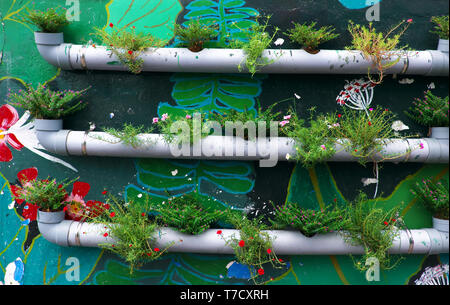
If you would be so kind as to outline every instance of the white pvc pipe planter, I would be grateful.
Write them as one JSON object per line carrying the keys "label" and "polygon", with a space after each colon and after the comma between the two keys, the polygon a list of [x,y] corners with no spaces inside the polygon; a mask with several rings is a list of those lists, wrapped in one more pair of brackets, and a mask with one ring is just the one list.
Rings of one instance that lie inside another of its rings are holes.
{"label": "white pvc pipe planter", "polygon": [[[266,49],[262,56],[274,62],[260,69],[259,73],[286,73],[309,74],[366,74],[371,67],[371,73],[378,73],[371,61],[364,58],[363,54],[357,50],[322,50],[318,53],[313,55],[299,49]],[[245,53],[240,49],[205,49],[199,52],[192,52],[185,48],[153,48],[148,50],[140,56],[144,61],[142,71],[163,72],[231,73],[249,73],[245,66]],[[103,46],[96,46],[68,44],[64,43],[63,34],[59,33],[53,34],[41,33],[35,32],[35,39],[38,50],[43,58],[51,64],[65,70],[113,70],[126,71],[127,67],[119,63],[119,59]],[[449,66],[448,53],[435,50],[426,51],[407,51],[401,52],[400,60],[383,73],[388,74],[400,74],[438,76],[449,76]],[[399,58],[395,55],[393,59]]]}

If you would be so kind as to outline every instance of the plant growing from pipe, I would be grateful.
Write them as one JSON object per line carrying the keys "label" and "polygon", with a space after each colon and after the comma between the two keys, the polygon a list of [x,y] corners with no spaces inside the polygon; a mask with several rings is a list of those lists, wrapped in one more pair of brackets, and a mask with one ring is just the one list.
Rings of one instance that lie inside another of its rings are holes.
{"label": "plant growing from pipe", "polygon": [[[374,29],[371,22],[368,27],[353,23],[350,19],[348,29],[352,37],[352,45],[345,48],[348,50],[359,50],[367,60],[371,60],[373,63],[373,67],[376,69],[379,76],[378,81],[371,78],[371,68],[368,69],[368,76],[370,81],[376,84],[380,84],[382,82],[384,75],[384,71],[399,62],[402,54],[402,50],[408,46],[399,47],[400,38],[408,28],[412,22],[412,18],[401,22],[386,33],[377,32],[375,28]],[[397,34],[393,33],[398,30]]]}
{"label": "plant growing from pipe", "polygon": [[431,22],[435,24],[432,31],[429,31],[432,33],[438,35],[440,39],[448,40],[449,38],[449,17],[448,15],[446,16],[434,16],[431,18]]}
{"label": "plant growing from pipe", "polygon": [[52,91],[43,84],[39,84],[35,90],[30,83],[25,90],[20,89],[17,93],[8,93],[7,98],[7,102],[11,105],[19,107],[29,111],[31,115],[38,119],[60,119],[81,110],[88,105],[82,101],[77,101],[89,88],[78,91],[69,90],[59,91]]}
{"label": "plant growing from pipe", "polygon": [[157,48],[162,47],[167,43],[150,34],[141,32],[137,33],[133,25],[131,28],[127,27],[117,28],[111,22],[109,26],[111,28],[110,32],[106,29],[94,28],[94,34],[97,38],[101,39],[103,44],[118,58],[121,63],[127,66],[129,71],[135,74],[139,74],[141,72],[144,61],[140,56],[149,48]]}
{"label": "plant growing from pipe", "polygon": [[442,98],[434,95],[429,89],[428,91],[426,91],[423,99],[415,98],[408,110],[404,113],[413,120],[420,124],[424,126],[431,127],[449,127],[449,97]]}
{"label": "plant growing from pipe", "polygon": [[184,27],[176,23],[174,29],[174,34],[180,41],[180,46],[187,46],[188,49],[193,52],[198,52],[202,50],[204,43],[209,41],[217,37],[217,33],[218,27],[215,25],[205,25],[200,22],[200,20],[190,22],[188,26]]}
{"label": "plant growing from pipe", "polygon": [[345,230],[349,224],[348,213],[347,209],[336,206],[332,207],[328,206],[319,210],[307,209],[301,208],[297,203],[287,203],[283,205],[275,207],[275,218],[270,220],[273,226],[278,229],[292,228],[298,230],[307,237],[311,237],[317,234],[321,234]]}
{"label": "plant growing from pipe", "polygon": [[303,46],[303,48],[307,53],[315,54],[319,52],[318,47],[320,44],[336,38],[340,35],[333,33],[335,29],[331,26],[325,26],[318,29],[315,28],[317,22],[312,22],[309,24],[305,23],[301,24],[293,22],[294,27],[288,30],[284,34],[288,36],[291,40]]}
{"label": "plant growing from pipe", "polygon": [[448,220],[449,218],[449,194],[448,181],[442,179],[438,182],[434,182],[429,179],[424,179],[420,182],[416,182],[411,190],[412,194],[414,194],[425,206],[433,215],[436,218]]}
{"label": "plant growing from pipe", "polygon": [[117,142],[113,142],[103,137],[95,137],[98,139],[115,144],[120,142],[126,145],[132,146],[133,148],[137,148],[140,146],[153,144],[153,142],[144,140],[138,136],[145,133],[152,133],[154,129],[154,126],[146,127],[142,125],[138,126],[134,126],[129,123],[125,123],[122,129],[108,128],[104,128],[105,132],[117,138],[118,140]]}
{"label": "plant growing from pipe", "polygon": [[27,8],[27,13],[20,19],[25,23],[29,24],[34,25],[38,28],[40,32],[47,33],[56,33],[61,32],[61,28],[62,28],[70,23],[66,17],[66,8],[58,9],[60,8],[49,8],[45,11],[35,10],[31,10]]}

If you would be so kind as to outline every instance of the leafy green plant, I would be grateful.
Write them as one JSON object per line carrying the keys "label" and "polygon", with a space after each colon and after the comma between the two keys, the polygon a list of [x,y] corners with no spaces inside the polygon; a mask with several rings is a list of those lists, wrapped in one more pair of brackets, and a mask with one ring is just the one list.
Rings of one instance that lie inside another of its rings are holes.
{"label": "leafy green plant", "polygon": [[424,100],[417,98],[413,101],[411,106],[409,107],[408,111],[404,111],[406,115],[418,123],[425,126],[430,127],[449,127],[449,97],[442,98],[434,95],[429,90],[425,92]]}
{"label": "leafy green plant", "polygon": [[188,143],[192,144],[210,134],[209,124],[201,124],[205,122],[206,114],[197,112],[191,115],[186,112],[186,115],[169,115],[166,113],[161,116],[161,118],[153,118],[153,122],[159,130],[167,143]]}
{"label": "leafy green plant", "polygon": [[[125,122],[122,129],[120,130],[113,128],[105,128],[104,131],[109,134],[115,137],[120,141],[111,143],[116,143],[121,142],[126,145],[132,146],[134,148],[147,144],[152,144],[152,142],[148,140],[143,139],[139,137],[140,134],[149,133],[153,133],[154,127],[146,127],[142,125],[137,127]],[[99,139],[110,142],[108,140],[103,138],[99,138]]]}
{"label": "leafy green plant", "polygon": [[203,44],[208,41],[217,37],[217,33],[218,27],[215,25],[206,25],[201,23],[199,19],[195,22],[190,22],[188,26],[184,27],[178,24],[175,24],[174,33],[176,37],[181,41],[181,46],[187,46],[190,51],[195,52],[200,52],[203,48]]}
{"label": "leafy green plant", "polygon": [[166,226],[172,227],[183,233],[195,235],[199,234],[207,230],[211,224],[217,221],[223,217],[225,212],[223,211],[209,209],[202,206],[200,196],[195,193],[189,193],[181,196],[168,198],[167,202],[165,201],[154,208],[157,213],[156,220]]}
{"label": "leafy green plant", "polygon": [[35,10],[31,10],[27,8],[27,13],[22,19],[23,22],[34,25],[42,32],[47,33],[57,33],[61,31],[61,28],[69,24],[69,22],[66,17],[66,9],[64,8],[60,9],[56,8],[49,8],[45,11]]}
{"label": "leafy green plant", "polygon": [[441,219],[449,219],[449,196],[448,181],[442,180],[435,183],[429,179],[424,179],[420,182],[416,182],[411,192],[423,203],[430,212],[432,212],[434,217]]}
{"label": "leafy green plant", "polygon": [[44,180],[37,179],[26,182],[23,186],[18,192],[17,199],[21,199],[28,203],[37,205],[41,211],[50,212],[58,211],[62,210],[66,203],[64,202],[68,194],[65,189],[71,184],[77,180],[78,178],[68,181],[64,180],[62,183],[58,183],[55,179],[51,180],[48,178]]}
{"label": "leafy green plant", "polygon": [[[351,21],[349,21],[348,29],[352,37],[352,45],[345,48],[348,50],[360,50],[366,59],[373,61],[373,67],[376,68],[380,78],[377,81],[371,78],[371,67],[369,67],[368,74],[369,80],[376,84],[380,84],[382,82],[384,75],[384,71],[397,63],[401,57],[401,50],[408,46],[400,47],[399,46],[400,39],[412,22],[412,19],[400,22],[385,34],[376,31],[370,22],[368,27],[357,24],[356,25]],[[397,34],[393,33],[398,30]]]}
{"label": "leafy green plant", "polygon": [[159,39],[148,33],[141,33],[143,32],[136,33],[135,27],[133,25],[131,28],[127,27],[117,28],[111,22],[110,26],[111,30],[109,33],[106,29],[94,28],[94,35],[103,41],[101,42],[115,55],[116,55],[120,62],[128,67],[129,71],[135,74],[139,74],[142,70],[142,66],[144,61],[140,56],[147,48],[158,48],[164,46],[166,42]]}
{"label": "leafy green plant", "polygon": [[448,40],[449,38],[449,17],[448,15],[446,16],[434,16],[431,18],[431,22],[435,24],[432,31],[430,31],[431,33],[439,35],[440,39],[443,39]]}
{"label": "leafy green plant", "polygon": [[394,240],[398,235],[398,227],[402,220],[398,218],[402,206],[397,206],[387,211],[380,207],[376,207],[376,203],[372,204],[367,198],[365,194],[361,192],[353,203],[349,205],[348,210],[349,214],[349,224],[343,234],[345,241],[352,245],[363,245],[365,253],[358,259],[351,256],[356,268],[361,271],[366,271],[369,267],[370,258],[375,258],[379,263],[380,269],[389,270],[395,267],[402,259],[401,257],[393,262],[388,252],[391,247]]}
{"label": "leafy green plant", "polygon": [[275,268],[280,268],[286,264],[282,260],[278,258],[273,250],[272,244],[273,240],[267,232],[262,232],[269,227],[261,223],[261,217],[250,220],[243,215],[239,215],[234,213],[228,213],[228,220],[239,232],[239,237],[233,235],[224,239],[227,245],[231,247],[234,250],[237,261],[241,264],[248,266],[250,271],[251,277],[256,283],[256,278],[259,276],[264,275],[264,269],[263,265],[269,263]]}
{"label": "leafy green plant", "polygon": [[125,204],[110,195],[108,202],[110,206],[110,211],[109,215],[103,215],[91,220],[97,223],[101,223],[105,225],[107,231],[103,234],[104,238],[109,236],[113,239],[112,243],[108,243],[100,244],[101,247],[117,255],[122,258],[129,264],[130,270],[130,275],[136,269],[148,262],[153,261],[161,257],[171,245],[161,249],[155,246],[156,240],[156,233],[159,227],[156,222],[151,222],[148,217],[149,207],[144,205],[138,205],[131,202]]}
{"label": "leafy green plant", "polygon": [[42,84],[38,84],[37,88],[35,89],[29,84],[25,90],[20,89],[17,93],[8,93],[7,98],[7,102],[11,105],[19,107],[29,111],[32,116],[39,119],[60,119],[84,108],[87,104],[81,101],[75,102],[74,101],[81,97],[89,88],[84,89],[80,91],[67,90],[61,91],[52,91]]}
{"label": "leafy green plant", "polygon": [[[270,16],[265,18],[265,22],[262,24],[257,23],[252,25],[251,27],[242,32],[249,38],[246,40],[234,40],[229,44],[230,48],[242,48],[246,56],[245,57],[245,65],[252,76],[263,67],[270,64],[276,60],[270,60],[263,56],[263,51],[268,48],[271,44],[275,36],[279,30],[276,26],[272,36],[267,31],[268,23]],[[241,62],[238,67],[241,72],[242,69]]]}
{"label": "leafy green plant", "polygon": [[335,29],[331,26],[325,26],[315,30],[316,22],[314,22],[301,24],[293,22],[294,26],[293,28],[289,29],[284,34],[288,36],[291,40],[303,46],[304,49],[309,53],[314,54],[319,52],[318,47],[320,44],[336,38],[340,35],[333,33]]}
{"label": "leafy green plant", "polygon": [[298,206],[298,204],[292,203],[287,203],[282,206],[275,207],[275,219],[271,221],[275,228],[282,229],[290,227],[300,231],[304,236],[311,237],[317,234],[321,234],[343,230],[347,228],[349,221],[347,214],[347,209],[336,206],[332,207],[328,206],[323,209],[318,210],[308,209],[304,209]]}
{"label": "leafy green plant", "polygon": [[388,143],[389,139],[398,137],[392,128],[393,118],[396,116],[390,111],[381,107],[369,108],[369,118],[364,111],[354,111],[343,107],[343,112],[330,114],[326,116],[326,121],[329,126],[332,137],[340,140],[339,144],[341,144],[347,152],[351,153],[354,157],[358,158],[358,162],[363,165],[368,161],[370,161],[370,157],[378,154],[386,159],[399,157],[401,155],[382,155],[383,146]]}

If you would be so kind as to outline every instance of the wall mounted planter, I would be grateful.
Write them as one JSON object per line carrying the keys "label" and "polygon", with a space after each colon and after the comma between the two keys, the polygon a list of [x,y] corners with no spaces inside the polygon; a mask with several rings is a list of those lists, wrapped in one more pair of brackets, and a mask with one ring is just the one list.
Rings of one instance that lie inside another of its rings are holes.
{"label": "wall mounted planter", "polygon": [[[316,54],[310,54],[303,50],[297,49],[292,50],[286,49],[268,49],[263,52],[263,56],[274,62],[262,68],[258,73],[287,73],[310,74],[367,74],[368,69],[373,66],[372,62],[365,59],[360,51],[334,50],[322,50]],[[248,73],[245,67],[245,55],[242,49],[204,49],[199,52],[192,52],[185,48],[160,48],[158,49],[148,49],[141,57],[144,61],[142,71],[163,72],[233,73]],[[38,35],[36,39],[36,44],[41,56],[51,64],[65,70],[111,70],[126,71],[127,67],[121,64],[118,58],[113,55],[105,46],[95,46],[68,44],[62,42],[58,45],[54,44],[49,44]],[[448,53],[432,50],[425,51],[405,51],[398,63],[386,70],[384,74],[405,74],[414,75],[449,76],[449,64]],[[372,69],[372,73],[377,73],[376,69]],[[237,67],[242,65],[242,71]]]}
{"label": "wall mounted planter", "polygon": [[437,50],[438,50],[444,53],[449,53],[449,40],[447,39],[439,39],[438,46]]}
{"label": "wall mounted planter", "polygon": [[449,232],[449,220],[441,219],[433,217],[432,218],[433,228],[442,232]]}

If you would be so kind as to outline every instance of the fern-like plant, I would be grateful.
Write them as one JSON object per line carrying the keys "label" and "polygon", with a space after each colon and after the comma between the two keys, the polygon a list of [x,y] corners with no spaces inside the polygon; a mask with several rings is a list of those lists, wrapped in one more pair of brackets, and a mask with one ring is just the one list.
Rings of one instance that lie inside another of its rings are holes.
{"label": "fern-like plant", "polygon": [[303,46],[304,50],[311,54],[315,54],[319,52],[318,47],[320,44],[336,38],[340,35],[339,34],[333,33],[335,29],[331,26],[327,26],[321,27],[317,30],[315,27],[317,23],[315,22],[301,24],[293,22],[294,26],[293,28],[289,29],[284,34],[288,36],[291,40]]}

